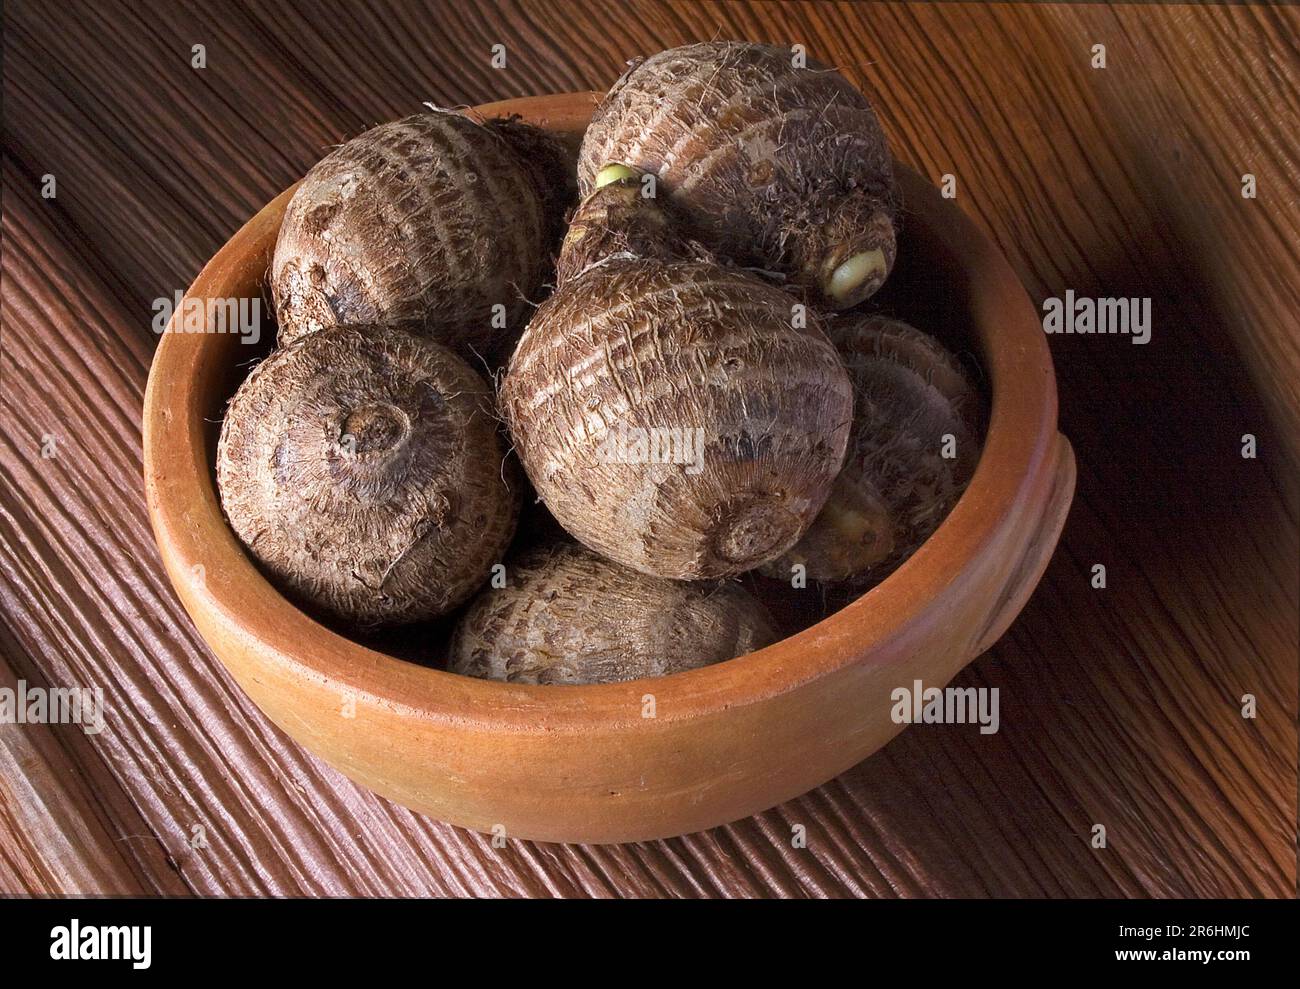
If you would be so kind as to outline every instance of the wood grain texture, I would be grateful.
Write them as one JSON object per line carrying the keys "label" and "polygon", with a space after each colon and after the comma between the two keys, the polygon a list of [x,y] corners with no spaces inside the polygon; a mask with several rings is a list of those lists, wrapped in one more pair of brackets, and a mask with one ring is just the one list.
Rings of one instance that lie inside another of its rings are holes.
{"label": "wood grain texture", "polygon": [[[5,5],[3,328],[0,332],[0,684],[102,685],[110,727],[94,737],[73,726],[0,726],[0,891],[553,896],[1290,896],[1296,889],[1296,730],[1300,440],[1300,152],[1300,8],[1281,6],[659,3],[576,4],[561,18],[547,5],[25,3]],[[807,796],[733,826],[663,842],[594,848],[491,841],[410,813],[360,790],[298,749],[256,712],[201,643],[162,575],[142,505],[139,411],[154,338],[150,301],[183,288],[236,227],[340,140],[432,101],[449,107],[538,92],[607,87],[632,55],[713,36],[800,42],[871,92],[896,154],[933,178],[956,175],[959,204],[993,235],[1036,299],[1076,293],[1153,298],[1154,338],[1144,348],[1117,337],[1054,336],[1063,428],[1079,455],[1079,494],[1060,549],[1021,620],[957,682],[1001,688],[1001,731],[986,737],[963,725],[913,727],[875,757]],[[1259,459],[1239,456],[1244,432],[1259,436]],[[1258,199],[1240,197],[1242,173],[1257,176]],[[1089,68],[1090,48],[1107,45],[1107,69]],[[208,68],[190,68],[191,45],[206,45]],[[57,177],[57,199],[40,198],[42,175]],[[1089,586],[1094,563],[1108,569],[1106,590]],[[1258,698],[1258,718],[1240,717],[1244,693]],[[1095,823],[1106,825],[1108,848],[1089,846]],[[507,46],[506,69],[489,65],[495,43]],[[807,828],[807,848],[791,847],[794,825]]]}

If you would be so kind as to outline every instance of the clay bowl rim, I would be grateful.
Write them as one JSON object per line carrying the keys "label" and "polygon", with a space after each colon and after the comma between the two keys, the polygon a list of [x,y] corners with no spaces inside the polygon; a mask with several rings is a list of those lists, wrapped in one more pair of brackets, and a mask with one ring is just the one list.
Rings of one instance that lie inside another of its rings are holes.
{"label": "clay bowl rim", "polygon": [[[1035,312],[1023,285],[989,238],[955,205],[939,198],[927,181],[900,163],[904,187],[923,188],[942,216],[928,224],[930,236],[961,262],[971,288],[972,324],[996,322],[1000,334],[995,343],[976,337],[992,400],[983,452],[968,488],[943,523],[903,566],[866,594],[814,625],[761,650],[720,664],[661,677],[598,685],[517,685],[470,678],[403,660],[365,647],[325,627],[280,594],[245,554],[221,513],[192,368],[216,345],[211,334],[163,333],[151,367],[144,407],[144,452],[147,501],[157,541],[173,582],[192,616],[199,609],[235,644],[358,699],[416,717],[479,730],[525,733],[603,730],[661,730],[665,723],[708,717],[792,691],[852,664],[887,661],[904,643],[913,621],[987,544],[999,539],[1049,456],[1057,434],[1055,381],[1050,354]],[[563,129],[589,115],[600,93],[569,93],[494,102],[467,111],[489,117],[520,113],[526,120]],[[229,239],[201,271],[190,291],[266,248],[255,236],[271,211],[282,208],[293,188],[274,199]],[[169,427],[175,407],[198,411],[181,429]],[[641,697],[653,692],[659,717],[641,718]],[[194,566],[202,563],[207,579],[196,577]]]}

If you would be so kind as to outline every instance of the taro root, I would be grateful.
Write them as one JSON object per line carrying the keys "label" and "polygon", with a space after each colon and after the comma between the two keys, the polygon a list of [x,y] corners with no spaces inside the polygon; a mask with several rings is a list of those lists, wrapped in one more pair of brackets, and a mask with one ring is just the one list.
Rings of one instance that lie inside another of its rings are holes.
{"label": "taro root", "polygon": [[691,249],[682,241],[673,219],[655,198],[645,196],[635,173],[624,169],[618,179],[602,185],[583,198],[570,218],[557,263],[557,285],[561,286],[607,258],[618,256],[663,260],[684,259]]}
{"label": "taro root", "polygon": [[499,127],[487,127],[454,112],[433,111],[378,126],[335,149],[310,170],[287,207],[269,272],[282,346],[332,325],[384,323],[438,340],[472,361],[502,349],[510,340],[547,268],[547,222],[538,179],[543,170],[520,159]]}
{"label": "taro root", "polygon": [[855,412],[845,465],[821,514],[798,544],[780,559],[764,568],[766,575],[788,579],[795,564],[802,564],[813,581],[877,581],[898,566],[938,527],[968,482],[980,453],[977,432],[979,397],[958,362],[933,338],[902,322],[878,316],[841,316],[831,321],[830,334],[843,356],[854,388]]}
{"label": "taro root", "polygon": [[507,569],[507,587],[485,590],[462,617],[453,635],[448,669],[465,675],[525,684],[605,683],[666,675],[731,659],[766,646],[777,639],[770,619],[760,602],[737,584],[691,584],[651,577],[623,568],[575,545],[560,545],[535,551]]}
{"label": "taro root", "polygon": [[791,49],[750,43],[708,42],[671,49],[634,63],[599,104],[585,136],[579,159],[579,191],[585,195],[624,166],[654,174],[658,191],[690,224],[690,236],[738,264],[755,267],[783,276],[814,303],[830,309],[846,309],[875,293],[895,262],[896,191],[886,138],[866,97],[836,72],[812,61],[798,66]]}
{"label": "taro root", "polygon": [[484,125],[499,134],[507,143],[520,161],[526,164],[538,187],[546,223],[548,245],[556,245],[565,233],[567,214],[577,197],[576,177],[574,173],[574,152],[546,130],[526,123],[517,114],[508,117],[488,119]]}
{"label": "taro root", "polygon": [[703,262],[645,260],[615,255],[566,282],[539,308],[521,338],[501,388],[502,409],[522,462],[540,497],[565,529],[588,547],[639,572],[676,579],[704,579],[738,574],[775,558],[794,545],[820,510],[841,467],[853,411],[849,378],[817,315],[758,277]]}
{"label": "taro root", "polygon": [[225,416],[217,452],[217,475],[223,507],[237,535],[266,571],[298,599],[328,614],[364,626],[409,622],[439,616],[466,600],[506,552],[518,515],[519,487],[503,470],[504,451],[488,384],[461,359],[441,345],[392,328],[340,326],[314,333],[263,361],[238,389]]}

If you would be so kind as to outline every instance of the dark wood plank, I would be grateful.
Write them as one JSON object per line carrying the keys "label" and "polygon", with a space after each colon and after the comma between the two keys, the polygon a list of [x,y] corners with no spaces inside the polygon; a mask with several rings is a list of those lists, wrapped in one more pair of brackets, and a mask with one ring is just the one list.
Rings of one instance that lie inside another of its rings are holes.
{"label": "dark wood plank", "polygon": [[[1300,457],[1300,246],[1296,8],[1256,6],[680,3],[573,4],[564,17],[543,4],[130,4],[29,2],[5,7],[3,329],[0,333],[0,573],[2,682],[102,685],[111,727],[92,737],[72,726],[0,728],[0,891],[655,896],[1293,895],[1296,881],[1297,506]],[[483,837],[421,818],[360,790],[298,749],[246,702],[190,626],[159,569],[141,497],[139,410],[152,347],[150,300],[181,288],[239,224],[337,142],[422,104],[463,105],[528,93],[606,87],[630,56],[715,35],[802,43],[874,94],[896,153],[932,177],[957,175],[960,204],[994,236],[1036,299],[1076,293],[1152,297],[1156,330],[1146,348],[1118,338],[1054,337],[1064,426],[1080,458],[1079,494],[1060,550],[1020,622],[961,682],[1001,688],[1002,731],[983,737],[959,726],[917,727],[836,781],[766,814],[700,835],[618,848],[489,843]],[[1260,459],[1239,457],[1242,432],[1259,435]],[[1092,564],[1108,566],[1108,589],[1089,586]],[[1258,176],[1258,199],[1239,196],[1245,171]],[[39,198],[44,173],[58,177],[58,199]],[[208,68],[190,68],[192,44],[207,45]],[[1258,697],[1259,718],[1240,717],[1242,694]],[[1107,69],[1087,64],[1094,43],[1107,45]],[[494,43],[507,45],[506,69],[489,66]],[[1095,823],[1107,826],[1108,848],[1088,844]],[[808,848],[791,847],[794,825],[807,827]],[[57,436],[57,457],[40,456],[46,435]]]}

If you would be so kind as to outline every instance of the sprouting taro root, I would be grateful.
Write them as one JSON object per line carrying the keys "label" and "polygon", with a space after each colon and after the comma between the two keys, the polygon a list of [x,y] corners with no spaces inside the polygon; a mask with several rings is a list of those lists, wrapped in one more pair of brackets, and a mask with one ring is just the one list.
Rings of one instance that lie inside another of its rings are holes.
{"label": "sprouting taro root", "polygon": [[820,515],[794,549],[763,569],[770,576],[788,579],[796,563],[804,565],[807,577],[819,581],[872,582],[890,573],[936,530],[968,482],[978,458],[979,397],[958,362],[933,338],[902,322],[878,316],[842,316],[832,320],[829,332],[843,356],[854,388],[855,412],[845,465]]}
{"label": "sprouting taro root", "polygon": [[659,190],[691,225],[690,236],[734,262],[781,274],[819,306],[844,310],[873,294],[885,280],[895,260],[896,193],[887,141],[867,99],[837,72],[812,61],[800,67],[789,48],[737,42],[709,42],[675,48],[634,63],[601,102],[586,133],[579,158],[580,193],[585,194],[626,166],[655,174]]}
{"label": "sprouting taro root", "polygon": [[716,578],[754,569],[792,547],[820,510],[842,465],[853,410],[848,376],[817,315],[758,277],[699,261],[663,261],[612,256],[564,283],[538,310],[522,336],[501,388],[502,409],[521,460],[540,497],[567,531],[593,550],[644,573],[678,579]]}
{"label": "sprouting taro root", "polygon": [[777,639],[770,618],[760,602],[737,584],[691,584],[650,577],[616,565],[580,547],[562,544],[533,552],[508,568],[508,586],[485,590],[462,617],[453,635],[448,669],[464,675],[527,684],[603,683],[666,675],[731,659],[766,646]]}
{"label": "sprouting taro root", "polygon": [[217,450],[217,475],[223,508],[237,535],[267,571],[301,601],[363,627],[438,617],[466,600],[504,554],[512,537],[519,509],[519,482],[510,484],[489,385],[448,348],[397,329],[347,326],[322,330],[270,355],[241,385],[228,407]]}
{"label": "sprouting taro root", "polygon": [[521,160],[500,126],[485,126],[455,112],[435,111],[380,125],[335,149],[310,170],[287,207],[269,273],[282,346],[332,325],[385,323],[403,328],[446,344],[469,360],[498,351],[508,343],[545,271],[548,251],[546,207],[538,186],[542,170]]}
{"label": "sprouting taro root", "polygon": [[636,174],[623,169],[618,178],[595,189],[581,200],[570,219],[556,266],[556,284],[561,287],[594,265],[610,257],[621,256],[662,260],[684,259],[689,247],[683,242],[676,222],[655,198],[645,196]]}

